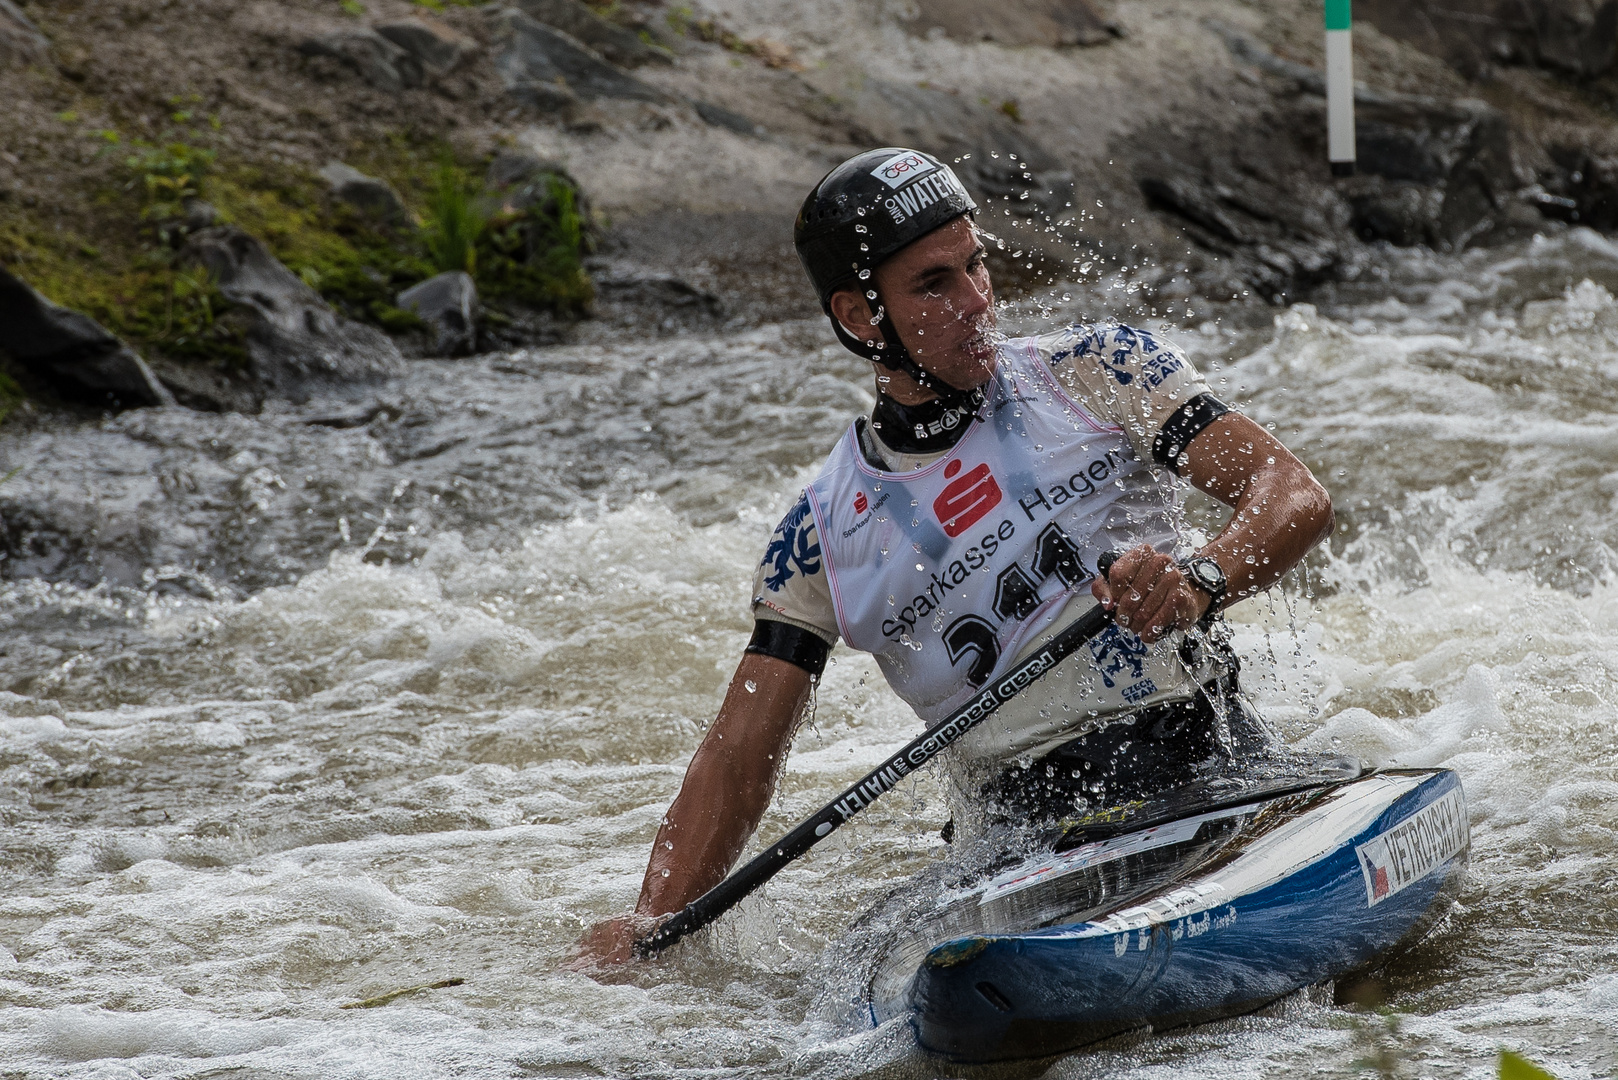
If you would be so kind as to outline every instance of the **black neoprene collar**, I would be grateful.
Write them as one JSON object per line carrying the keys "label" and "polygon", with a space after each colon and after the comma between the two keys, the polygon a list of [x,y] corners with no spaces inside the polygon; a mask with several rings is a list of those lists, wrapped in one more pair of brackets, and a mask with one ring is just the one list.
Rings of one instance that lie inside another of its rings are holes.
{"label": "black neoprene collar", "polygon": [[947,404],[936,398],[917,405],[905,405],[880,392],[871,419],[872,427],[884,446],[901,453],[914,454],[941,452],[952,448],[967,431],[984,400],[984,391],[980,388],[965,392],[965,401]]}

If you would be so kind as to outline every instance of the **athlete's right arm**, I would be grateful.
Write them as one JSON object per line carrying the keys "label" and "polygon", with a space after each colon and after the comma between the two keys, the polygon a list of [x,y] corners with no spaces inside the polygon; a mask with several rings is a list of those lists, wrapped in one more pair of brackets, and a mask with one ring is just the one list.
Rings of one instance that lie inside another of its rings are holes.
{"label": "athlete's right arm", "polygon": [[767,808],[794,731],[812,690],[812,675],[802,667],[776,657],[748,651],[741,660],[717,716],[689,764],[682,786],[658,830],[635,912],[599,923],[583,938],[573,967],[580,969],[630,960],[634,942],[655,927],[659,917],[674,913],[721,881],[746,845]]}

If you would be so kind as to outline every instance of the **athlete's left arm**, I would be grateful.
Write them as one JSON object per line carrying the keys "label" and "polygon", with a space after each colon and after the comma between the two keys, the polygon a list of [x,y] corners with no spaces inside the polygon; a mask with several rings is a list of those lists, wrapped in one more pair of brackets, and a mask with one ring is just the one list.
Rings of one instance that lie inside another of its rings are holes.
{"label": "athlete's left arm", "polygon": [[[1329,495],[1305,465],[1258,424],[1236,412],[1226,412],[1203,428],[1187,446],[1178,471],[1199,489],[1235,508],[1235,512],[1222,532],[1197,554],[1215,559],[1226,574],[1227,590],[1224,607],[1271,587],[1332,531],[1334,519]],[[1189,583],[1171,557],[1142,544],[1115,561],[1105,581],[1097,580],[1093,592],[1102,603],[1113,607],[1116,622],[1151,642],[1175,628],[1187,629],[1205,614],[1210,596]]]}

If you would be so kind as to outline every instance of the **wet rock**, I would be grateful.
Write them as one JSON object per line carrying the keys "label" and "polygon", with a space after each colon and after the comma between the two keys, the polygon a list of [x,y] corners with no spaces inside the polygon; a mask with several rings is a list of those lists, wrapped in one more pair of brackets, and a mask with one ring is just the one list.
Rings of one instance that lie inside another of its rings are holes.
{"label": "wet rock", "polygon": [[1444,198],[1440,191],[1413,183],[1382,184],[1377,182],[1347,195],[1353,211],[1352,224],[1357,235],[1363,240],[1370,242],[1382,240],[1403,247],[1432,242],[1437,232]]}
{"label": "wet rock", "polygon": [[345,164],[333,161],[321,169],[319,175],[326,180],[333,195],[341,201],[348,203],[367,215],[390,225],[399,226],[409,223],[410,214],[400,195],[387,181],[370,176]]}
{"label": "wet rock", "polygon": [[1140,137],[1156,151],[1137,160],[1134,174],[1149,207],[1169,215],[1188,239],[1218,257],[1204,266],[1206,279],[1197,288],[1229,293],[1248,287],[1270,302],[1295,294],[1297,289],[1341,273],[1350,263],[1350,209],[1335,188],[1324,183],[1324,162],[1313,147],[1300,144],[1294,133],[1320,126],[1323,102],[1305,97],[1243,128],[1221,130],[1212,126],[1188,130],[1171,124],[1147,130]]}
{"label": "wet rock", "polygon": [[514,8],[495,12],[496,32],[502,47],[495,64],[507,89],[520,99],[541,108],[558,108],[578,99],[617,98],[655,102],[666,100],[666,95],[608,62],[605,58],[566,34],[540,22]]}
{"label": "wet rock", "polygon": [[[1362,87],[1355,91],[1358,179],[1329,189],[1346,202],[1349,228],[1360,239],[1386,241],[1402,247],[1420,243],[1453,249],[1463,247],[1516,215],[1511,195],[1515,187],[1508,119],[1501,111],[1482,101],[1372,92]],[[1318,70],[1278,58],[1240,32],[1211,18],[1203,23],[1222,38],[1235,59],[1288,82],[1302,95],[1289,106],[1292,115],[1284,125],[1301,134],[1325,131],[1324,77]],[[1161,186],[1146,193],[1156,204],[1177,213],[1215,235],[1231,238],[1194,199],[1173,196]],[[1286,222],[1293,235],[1330,237],[1332,228],[1296,219],[1296,197],[1278,194],[1268,211],[1254,215]],[[1270,173],[1284,174],[1288,154],[1275,144],[1245,156],[1267,162]],[[1291,157],[1304,150],[1310,165],[1317,166],[1323,149],[1306,134],[1292,137]],[[1291,176],[1279,175],[1272,187],[1293,190],[1316,182],[1300,171]]]}
{"label": "wet rock", "polygon": [[217,224],[219,219],[219,211],[210,203],[202,199],[192,198],[184,201],[182,224],[188,233],[198,232]]}
{"label": "wet rock", "polygon": [[168,245],[177,247],[191,234],[216,224],[219,216],[217,209],[211,203],[195,198],[186,198],[175,216],[155,219],[151,223],[159,240]]}
{"label": "wet rock", "polygon": [[1151,204],[1175,214],[1204,229],[1214,236],[1234,244],[1251,243],[1254,238],[1234,213],[1221,204],[1216,194],[1204,184],[1191,178],[1171,176],[1146,176],[1140,180],[1140,188]]}
{"label": "wet rock", "polygon": [[1473,99],[1443,100],[1419,96],[1359,94],[1356,103],[1356,133],[1359,170],[1396,179],[1432,183],[1448,180],[1459,171],[1473,171],[1491,187],[1503,190],[1513,186],[1510,159],[1509,128],[1504,114],[1486,103]]}
{"label": "wet rock", "polygon": [[992,216],[1010,215],[1015,218],[1059,217],[1073,199],[1073,177],[1048,151],[1003,114],[941,91],[869,78],[847,114],[869,145],[909,146],[925,150],[945,159]]}
{"label": "wet rock", "polygon": [[1296,88],[1305,92],[1321,95],[1325,94],[1325,82],[1323,73],[1317,69],[1278,57],[1239,30],[1218,19],[1207,18],[1202,21],[1203,26],[1222,40],[1235,60],[1258,68],[1269,74],[1293,83]]}
{"label": "wet rock", "polygon": [[572,175],[558,162],[519,152],[505,152],[496,156],[490,164],[485,181],[485,192],[496,200],[502,212],[519,213],[543,204],[553,197],[552,181],[557,178],[573,189],[575,208],[589,232],[592,217],[588,198]]}
{"label": "wet rock", "polygon": [[266,392],[247,372],[228,362],[213,363],[179,362],[155,355],[149,364],[161,384],[172,392],[178,403],[190,409],[207,412],[237,412],[253,414],[263,410]]}
{"label": "wet rock", "polygon": [[174,397],[160,383],[139,355],[87,315],[52,303],[19,278],[0,267],[0,349],[18,365],[25,377],[35,378],[65,398],[113,408],[176,404]]}
{"label": "wet rock", "polygon": [[539,22],[561,31],[593,50],[612,63],[625,67],[633,67],[648,63],[671,64],[673,55],[662,47],[648,43],[629,30],[606,21],[578,0],[514,0],[524,14]]}
{"label": "wet rock", "polygon": [[476,345],[476,317],[479,297],[472,277],[463,271],[453,271],[440,274],[399,293],[397,297],[397,307],[413,312],[426,323],[432,334],[432,348],[435,354],[445,356],[459,356],[474,352]]}
{"label": "wet rock", "polygon": [[705,101],[690,99],[689,103],[697,113],[700,119],[712,126],[724,128],[749,137],[761,137],[767,134],[767,129],[743,115]]}
{"label": "wet rock", "polygon": [[1479,77],[1498,64],[1525,64],[1545,67],[1581,78],[1596,78],[1612,70],[1618,59],[1618,0],[1371,0],[1359,0],[1354,9],[1355,18],[1370,22],[1382,32],[1444,59],[1467,77]]}
{"label": "wet rock", "polygon": [[473,41],[442,23],[411,18],[377,24],[374,28],[376,33],[413,56],[426,70],[435,74],[442,74],[453,70],[475,50]]}
{"label": "wet rock", "polygon": [[1618,0],[1594,3],[1589,0],[1540,0],[1529,5],[1534,15],[1534,45],[1538,63],[1584,78],[1594,78],[1611,72],[1618,57]]}
{"label": "wet rock", "polygon": [[317,394],[348,394],[400,372],[402,365],[397,347],[377,329],[340,318],[322,298],[273,256],[259,240],[234,227],[222,225],[193,235],[180,254],[183,261],[205,267],[213,276],[223,297],[250,315],[246,341],[251,376],[272,395],[300,403]]}
{"label": "wet rock", "polygon": [[43,59],[49,50],[50,41],[12,0],[0,0],[0,66],[8,66],[14,63],[28,63]]}
{"label": "wet rock", "polygon": [[648,322],[665,329],[717,321],[725,316],[724,304],[716,295],[672,273],[640,266],[602,262],[591,264],[598,302],[604,307],[603,317],[609,320],[643,325]]}
{"label": "wet rock", "polygon": [[1546,215],[1606,231],[1618,228],[1618,159],[1595,154],[1582,145],[1554,145],[1548,149],[1550,157],[1564,172],[1548,184],[1546,193],[1536,201]]}
{"label": "wet rock", "polygon": [[1121,34],[1117,24],[1108,20],[1091,0],[1006,0],[989,6],[977,0],[913,0],[899,15],[901,25],[917,36],[945,36],[960,42],[995,41],[1005,45],[1086,46],[1102,44]]}
{"label": "wet rock", "polygon": [[413,54],[369,28],[346,28],[304,40],[298,50],[306,56],[333,58],[358,73],[366,82],[380,90],[395,92],[421,86],[424,80],[424,71],[421,61]]}
{"label": "wet rock", "polygon": [[[1509,126],[1503,113],[1480,101],[1465,99],[1446,101],[1422,97],[1363,95],[1356,108],[1356,130],[1360,170],[1395,181],[1409,181],[1441,187],[1441,202],[1425,242],[1447,247],[1462,247],[1475,235],[1492,227],[1495,217],[1515,185],[1512,171]],[[1414,209],[1418,199],[1395,192],[1392,196],[1399,205]],[[1381,206],[1394,206],[1384,199]]]}
{"label": "wet rock", "polygon": [[561,163],[522,152],[506,151],[497,154],[491,161],[486,174],[485,186],[489,191],[506,192],[526,184],[546,174],[560,175],[577,186]]}

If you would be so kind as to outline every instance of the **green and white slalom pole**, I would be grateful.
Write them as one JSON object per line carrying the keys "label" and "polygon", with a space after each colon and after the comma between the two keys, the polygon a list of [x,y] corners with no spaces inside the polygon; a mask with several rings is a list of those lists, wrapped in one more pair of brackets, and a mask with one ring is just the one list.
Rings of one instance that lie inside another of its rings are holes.
{"label": "green and white slalom pole", "polygon": [[1326,50],[1326,79],[1328,126],[1328,152],[1332,176],[1351,176],[1355,170],[1356,152],[1352,58],[1351,0],[1325,0]]}

